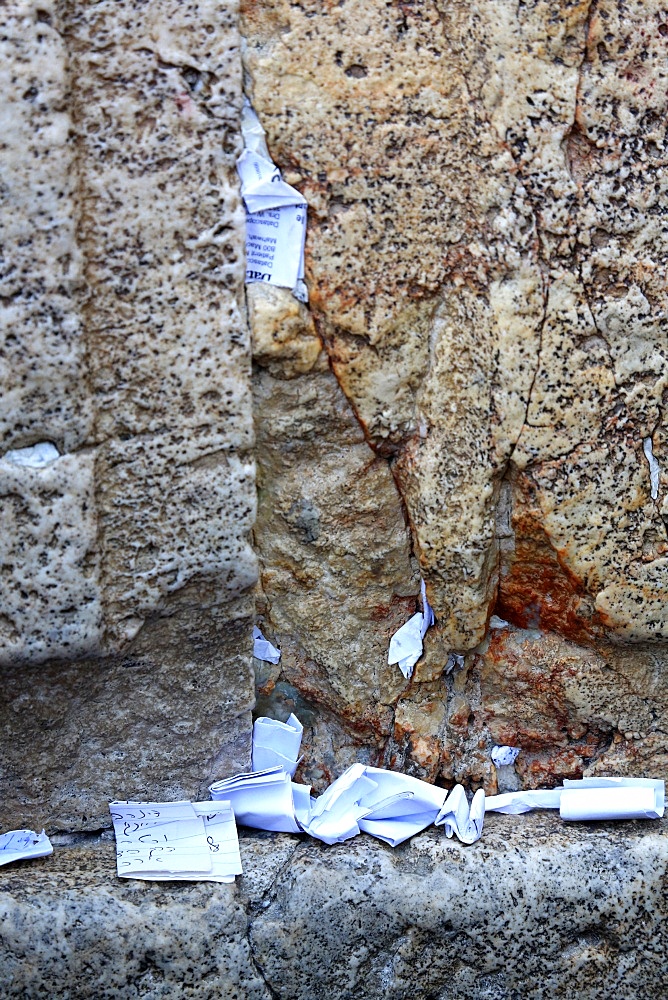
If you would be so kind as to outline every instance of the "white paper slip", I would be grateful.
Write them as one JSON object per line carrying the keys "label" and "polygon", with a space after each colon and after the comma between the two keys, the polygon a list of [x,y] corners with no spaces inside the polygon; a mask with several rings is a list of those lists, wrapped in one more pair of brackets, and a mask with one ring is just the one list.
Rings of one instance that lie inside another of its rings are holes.
{"label": "white paper slip", "polygon": [[494,796],[485,797],[485,811],[514,815],[518,815],[536,809],[559,809],[562,788],[552,789],[524,790],[499,794]]}
{"label": "white paper slip", "polygon": [[578,780],[565,780],[560,799],[560,814],[562,819],[569,821],[632,819],[658,819],[664,815],[665,799],[665,785],[662,780],[652,779],[611,777],[609,778],[586,778]]}
{"label": "white paper slip", "polygon": [[314,803],[306,832],[326,843],[343,842],[363,831],[395,847],[435,822],[448,791],[408,775],[357,763],[348,768]]}
{"label": "white paper slip", "polygon": [[485,802],[485,810],[511,814],[519,814],[535,809],[559,809],[561,818],[570,821],[661,818],[664,814],[665,798],[665,785],[661,779],[610,777],[591,777],[580,779],[565,779],[563,787],[549,790],[543,789],[519,791],[488,797]]}
{"label": "white paper slip", "polygon": [[254,772],[266,770],[279,766],[291,776],[295,773],[299,760],[299,753],[303,731],[303,726],[295,715],[291,714],[286,723],[264,717],[256,719],[253,729],[252,758],[252,767]]}
{"label": "white paper slip", "polygon": [[109,804],[116,838],[118,876],[149,880],[202,880],[232,883],[235,875],[241,873],[238,839],[233,811],[229,803],[192,803],[185,801],[166,803],[116,801]]}
{"label": "white paper slip", "polygon": [[0,866],[19,860],[43,857],[53,854],[53,848],[47,835],[43,831],[39,834],[31,830],[22,829],[0,834]]}
{"label": "white paper slip", "polygon": [[258,627],[254,625],[252,634],[253,640],[253,655],[258,659],[276,664],[280,661],[281,655],[280,651],[274,647],[272,643],[265,639],[264,635]]}
{"label": "white paper slip", "polygon": [[246,265],[246,283],[265,282],[299,291],[299,297],[303,299],[304,254],[307,214],[307,205],[301,193],[283,181],[279,170],[270,159],[263,129],[250,105],[246,102],[242,114],[242,131],[246,147],[237,162],[237,169],[241,182],[241,192],[247,210]]}
{"label": "white paper slip", "polygon": [[310,786],[299,786],[291,782],[289,773],[277,766],[266,770],[236,775],[212,784],[208,789],[214,801],[228,801],[231,805],[238,823],[254,828],[279,832],[301,833],[302,829],[297,820],[297,808],[303,816],[304,803],[310,792]]}
{"label": "white paper slip", "polygon": [[0,459],[14,465],[34,469],[42,469],[54,462],[60,457],[60,453],[52,442],[41,442],[32,446],[20,449],[7,451]]}
{"label": "white paper slip", "polygon": [[434,622],[434,614],[427,600],[425,582],[421,579],[421,594],[423,611],[415,614],[391,638],[388,656],[388,665],[397,664],[408,681],[412,675],[413,669],[423,651],[423,640],[427,630]]}
{"label": "white paper slip", "polygon": [[454,835],[462,842],[469,845],[480,839],[483,830],[485,809],[485,795],[483,790],[479,789],[474,795],[470,807],[464,789],[461,785],[456,785],[449,794],[435,821],[435,825],[444,825],[446,836],[450,838]]}
{"label": "white paper slip", "polygon": [[359,763],[352,765],[315,800],[305,832],[317,839],[329,844],[344,842],[360,833],[359,820],[364,818],[369,811],[368,807],[361,804],[361,799],[368,793],[376,790],[377,784],[365,775],[366,767]]}

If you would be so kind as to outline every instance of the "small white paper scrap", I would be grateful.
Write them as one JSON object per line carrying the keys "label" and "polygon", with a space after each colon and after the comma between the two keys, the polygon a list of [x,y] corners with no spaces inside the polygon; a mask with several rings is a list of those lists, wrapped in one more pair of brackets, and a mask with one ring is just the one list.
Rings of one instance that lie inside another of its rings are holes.
{"label": "small white paper scrap", "polygon": [[280,660],[281,656],[281,652],[268,641],[258,627],[254,625],[252,634],[253,638],[253,655],[258,659],[277,664]]}
{"label": "small white paper scrap", "polygon": [[496,767],[513,765],[520,752],[520,748],[508,746],[497,746],[492,747],[491,758]]}
{"label": "small white paper scrap", "polygon": [[22,829],[0,834],[0,866],[19,860],[43,857],[53,854],[53,848],[48,837],[44,831],[38,834],[31,830]]}
{"label": "small white paper scrap", "polygon": [[17,466],[35,469],[42,469],[53,462],[60,457],[60,453],[53,443],[49,442],[41,442],[32,446],[20,449],[7,451],[1,459]]}
{"label": "small white paper scrap", "polygon": [[419,612],[412,616],[391,638],[388,656],[388,664],[398,664],[405,678],[410,679],[415,665],[422,654],[423,648],[423,640],[427,630],[435,622],[434,613],[427,600],[425,582],[421,579],[421,593],[423,612]]}
{"label": "small white paper scrap", "polygon": [[444,825],[446,836],[451,839],[454,833],[460,841],[469,845],[480,839],[483,830],[485,809],[485,794],[483,789],[479,789],[474,795],[470,807],[464,789],[461,785],[456,785],[449,794],[435,821],[435,825]]}
{"label": "small white paper scrap", "polygon": [[301,193],[283,181],[279,170],[272,161],[267,150],[264,131],[253,110],[247,102],[242,113],[242,131],[246,148],[236,163],[241,183],[241,191],[247,211],[246,283],[263,282],[300,291],[299,297],[303,299],[304,245],[306,231],[307,205]]}
{"label": "small white paper scrap", "polygon": [[179,801],[168,803],[116,801],[109,804],[116,838],[118,876],[147,880],[192,880],[230,883],[242,871],[234,813],[229,803]]}
{"label": "small white paper scrap", "polygon": [[209,788],[212,799],[218,801],[227,800],[232,806],[237,822],[250,827],[278,832],[302,833],[301,821],[307,821],[310,808],[310,787],[291,782],[289,774],[280,765],[266,770],[241,774],[213,783]]}
{"label": "small white paper scrap", "polygon": [[299,753],[303,731],[303,726],[295,715],[291,714],[286,723],[264,717],[256,719],[253,729],[252,758],[252,771],[257,772],[279,766],[292,777],[299,762]]}

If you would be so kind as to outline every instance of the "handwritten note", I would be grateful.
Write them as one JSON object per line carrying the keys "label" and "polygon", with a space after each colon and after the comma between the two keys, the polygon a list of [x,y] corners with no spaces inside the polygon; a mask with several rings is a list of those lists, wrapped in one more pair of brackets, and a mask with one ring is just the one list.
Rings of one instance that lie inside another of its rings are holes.
{"label": "handwritten note", "polygon": [[234,813],[228,802],[217,803],[213,802],[193,803],[186,801],[167,803],[116,801],[109,804],[115,832],[117,852],[117,871],[119,876],[151,880],[202,880],[229,883],[242,871]]}
{"label": "handwritten note", "polygon": [[43,830],[39,835],[31,830],[22,829],[8,832],[0,836],[0,866],[18,860],[44,857],[53,853],[53,848],[48,837]]}

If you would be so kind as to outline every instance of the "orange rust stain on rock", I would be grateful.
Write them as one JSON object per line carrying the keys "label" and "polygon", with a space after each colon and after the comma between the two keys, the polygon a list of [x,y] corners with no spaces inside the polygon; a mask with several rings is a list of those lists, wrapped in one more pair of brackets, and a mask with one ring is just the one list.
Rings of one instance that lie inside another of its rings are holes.
{"label": "orange rust stain on rock", "polygon": [[515,535],[515,550],[500,576],[496,613],[520,628],[537,628],[558,633],[578,644],[587,644],[602,634],[603,623],[599,615],[591,612],[584,600],[585,592],[583,583],[564,563],[558,551],[552,545],[540,521],[540,513],[531,502],[532,488],[527,477],[519,477],[519,499],[512,518]]}

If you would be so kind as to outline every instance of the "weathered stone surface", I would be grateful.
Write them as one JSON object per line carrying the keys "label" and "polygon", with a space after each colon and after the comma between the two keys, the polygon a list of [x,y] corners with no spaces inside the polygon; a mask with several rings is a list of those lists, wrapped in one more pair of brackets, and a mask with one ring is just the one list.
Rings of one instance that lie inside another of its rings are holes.
{"label": "weathered stone surface", "polygon": [[3,693],[0,715],[3,762],[0,771],[0,830],[25,826],[65,830],[98,830],[109,825],[108,801],[118,798],[171,800],[207,798],[209,782],[246,768],[249,764],[253,681],[247,650],[251,621],[245,596],[234,607],[212,588],[208,595],[200,588],[181,591],[165,612],[146,624],[124,653],[108,658],[39,664],[0,672]]}
{"label": "weathered stone surface", "polygon": [[[667,599],[665,505],[666,240],[661,222],[665,209],[666,14],[659,2],[469,3],[353,3],[296,5],[286,2],[241,3],[250,96],[266,130],[273,158],[310,201],[306,263],[313,317],[334,373],[377,456],[388,459],[407,511],[413,546],[438,620],[412,684],[390,702],[394,724],[384,757],[429,777],[462,778],[496,787],[488,750],[503,731],[527,742],[518,764],[521,780],[534,784],[608,766],[666,775]],[[486,643],[493,610],[535,636]],[[642,445],[648,438],[660,466],[658,495],[652,497],[649,465]],[[450,650],[467,655],[463,666],[441,677]],[[565,683],[571,670],[583,693]]]}
{"label": "weathered stone surface", "polygon": [[[259,503],[254,535],[261,566],[261,592],[257,602],[264,634],[279,637],[282,660],[276,668],[255,661],[259,684],[258,711],[282,714],[285,704],[293,700],[303,722],[316,728],[304,734],[308,752],[303,773],[318,786],[327,783],[344,760],[355,760],[359,742],[378,759],[392,730],[392,704],[406,685],[401,673],[386,664],[389,637],[415,609],[416,573],[410,558],[409,538],[399,498],[387,463],[372,452],[323,356],[311,365],[310,373],[302,375],[304,357],[310,358],[314,333],[304,306],[289,307],[290,293],[254,287],[252,315],[261,329],[254,388],[256,414]],[[276,323],[286,339],[271,338],[266,333]]]}
{"label": "weathered stone surface", "polygon": [[[106,821],[106,800],[121,794],[200,795],[208,776],[248,766],[253,687],[250,660],[252,593],[258,570],[248,539],[255,511],[249,339],[243,300],[243,215],[234,164],[240,145],[241,68],[236,3],[127,0],[97,3],[15,0],[2,6],[3,144],[3,251],[0,296],[5,335],[0,362],[0,491],[2,594],[0,601],[0,657],[4,692],[0,721],[5,737],[1,822],[14,827],[40,815],[54,826],[92,829]],[[61,456],[45,469],[26,469],[3,460],[6,451],[43,441],[54,442]]]}
{"label": "weathered stone surface", "polygon": [[242,832],[240,843],[244,872],[235,885],[147,883],[116,879],[113,845],[105,841],[59,847],[52,858],[34,862],[20,862],[0,871],[0,967],[7,997],[104,997],[299,998],[430,1000],[544,998],[576,996],[591,1000],[617,995],[633,1000],[661,1000],[668,984],[665,966],[667,840],[666,823],[564,824],[552,814],[488,818],[481,842],[466,848],[433,829],[395,850],[364,836],[334,847],[290,836]]}

